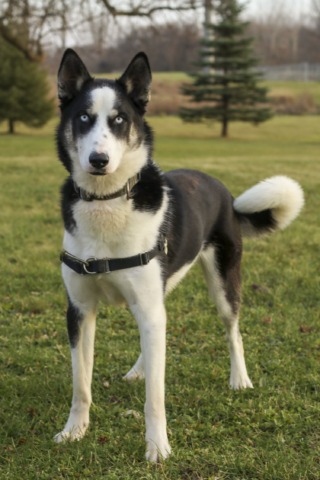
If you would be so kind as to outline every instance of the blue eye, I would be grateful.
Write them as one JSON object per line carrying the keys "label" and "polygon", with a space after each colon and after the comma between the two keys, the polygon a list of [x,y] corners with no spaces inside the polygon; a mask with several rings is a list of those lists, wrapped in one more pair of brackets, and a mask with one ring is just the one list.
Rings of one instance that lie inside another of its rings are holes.
{"label": "blue eye", "polygon": [[124,121],[123,117],[119,116],[117,116],[116,118],[115,116],[114,123],[118,125],[119,125],[123,123]]}
{"label": "blue eye", "polygon": [[89,122],[89,116],[86,114],[82,114],[80,117],[81,122],[85,123]]}

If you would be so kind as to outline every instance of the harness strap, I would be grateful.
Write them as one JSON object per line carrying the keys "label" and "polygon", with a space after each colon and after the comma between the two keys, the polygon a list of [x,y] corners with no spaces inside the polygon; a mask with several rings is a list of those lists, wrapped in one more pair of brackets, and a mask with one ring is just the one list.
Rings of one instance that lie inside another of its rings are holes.
{"label": "harness strap", "polygon": [[167,256],[167,239],[163,238],[154,249],[134,256],[122,258],[108,259],[110,258],[97,259],[94,257],[89,258],[85,261],[82,260],[74,256],[66,251],[62,251],[60,255],[60,260],[75,272],[81,275],[94,275],[108,273],[119,270],[131,268],[138,266],[146,265],[160,252],[164,252]]}
{"label": "harness strap", "polygon": [[130,178],[124,186],[119,190],[113,193],[101,196],[98,196],[94,194],[90,193],[86,191],[80,187],[74,182],[74,190],[78,197],[83,200],[89,202],[95,200],[99,200],[101,201],[114,199],[122,196],[126,195],[128,200],[133,197],[131,191],[138,182],[140,181],[141,177],[140,172],[134,176]]}

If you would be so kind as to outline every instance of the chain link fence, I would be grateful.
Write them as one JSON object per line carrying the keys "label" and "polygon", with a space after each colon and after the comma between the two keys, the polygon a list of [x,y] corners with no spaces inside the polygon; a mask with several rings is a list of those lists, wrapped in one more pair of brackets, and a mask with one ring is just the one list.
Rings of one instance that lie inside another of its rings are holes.
{"label": "chain link fence", "polygon": [[271,66],[259,67],[259,71],[262,73],[264,80],[293,81],[302,81],[306,82],[313,81],[320,81],[320,64],[301,63],[299,64],[283,65],[275,66]]}

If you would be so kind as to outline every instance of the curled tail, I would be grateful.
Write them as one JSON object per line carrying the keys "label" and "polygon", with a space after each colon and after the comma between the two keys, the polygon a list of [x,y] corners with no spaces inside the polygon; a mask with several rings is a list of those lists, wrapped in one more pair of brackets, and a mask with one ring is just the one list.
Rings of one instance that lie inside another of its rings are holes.
{"label": "curled tail", "polygon": [[243,232],[247,236],[255,236],[286,228],[299,214],[304,204],[304,197],[303,190],[297,182],[286,176],[274,176],[259,183],[246,191],[234,200],[234,210],[239,214]]}

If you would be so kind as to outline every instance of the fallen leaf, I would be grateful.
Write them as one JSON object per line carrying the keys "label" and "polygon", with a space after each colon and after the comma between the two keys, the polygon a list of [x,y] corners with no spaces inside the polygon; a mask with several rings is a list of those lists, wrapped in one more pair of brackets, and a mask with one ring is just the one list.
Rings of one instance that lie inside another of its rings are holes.
{"label": "fallen leaf", "polygon": [[272,317],[266,317],[262,319],[262,323],[267,324],[271,324],[272,322]]}
{"label": "fallen leaf", "polygon": [[98,439],[98,443],[102,445],[108,442],[108,437],[104,436],[100,436]]}
{"label": "fallen leaf", "polygon": [[299,329],[300,332],[303,333],[309,333],[313,331],[313,327],[305,325],[301,325]]}
{"label": "fallen leaf", "polygon": [[252,284],[251,286],[252,290],[257,291],[264,293],[269,293],[269,289],[266,287],[262,285],[256,284]]}

